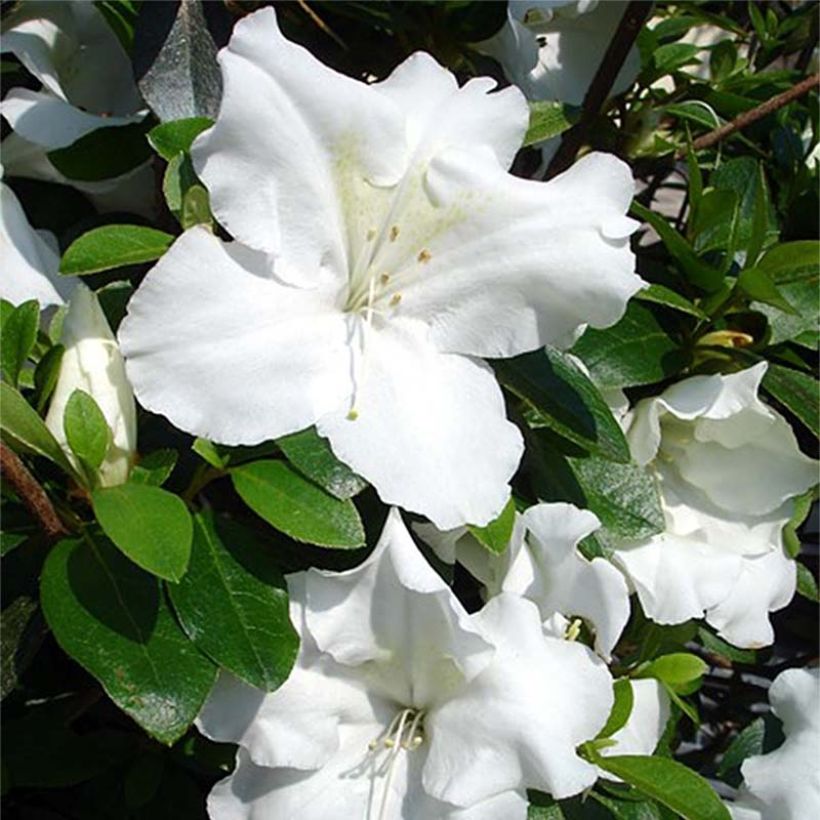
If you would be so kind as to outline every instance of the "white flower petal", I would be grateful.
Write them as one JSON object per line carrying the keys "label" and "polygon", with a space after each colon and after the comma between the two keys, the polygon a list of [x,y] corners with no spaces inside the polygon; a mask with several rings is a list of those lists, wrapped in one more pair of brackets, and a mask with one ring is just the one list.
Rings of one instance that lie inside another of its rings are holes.
{"label": "white flower petal", "polygon": [[766,820],[799,820],[816,816],[820,805],[820,770],[817,765],[820,748],[820,673],[817,668],[807,669],[791,669],[781,673],[774,681],[769,691],[772,710],[782,721],[786,739],[778,749],[767,754],[748,757],[741,766],[744,782],[738,801],[739,811],[732,810],[735,818],[760,816]]}
{"label": "white flower petal", "polygon": [[140,402],[149,409],[167,416],[179,428],[227,444],[251,444],[306,428],[321,415],[345,402],[350,395],[348,332],[343,315],[336,310],[330,296],[285,286],[265,276],[264,258],[235,243],[223,243],[201,227],[195,227],[179,238],[146,278],[131,301],[119,333],[129,375]]}
{"label": "white flower petal", "polygon": [[486,797],[525,786],[543,790],[558,798],[574,795],[593,783],[596,777],[595,768],[578,757],[575,750],[579,744],[594,737],[606,720],[613,701],[611,678],[605,666],[589,650],[579,644],[544,637],[537,608],[531,602],[506,592],[492,599],[476,617],[499,646],[492,663],[458,696],[429,715],[424,727],[431,741],[423,779],[425,789],[433,796],[466,806]]}
{"label": "white flower petal", "polygon": [[487,665],[493,652],[490,644],[483,638],[451,591],[427,563],[415,545],[397,510],[392,509],[377,547],[368,559],[357,568],[341,573],[309,571],[305,578],[307,593],[306,625],[319,648],[340,663],[353,666],[369,662],[371,683],[387,697],[404,704],[430,704],[445,698]]}
{"label": "white flower petal", "polygon": [[[629,618],[629,591],[621,573],[602,557],[589,561],[578,552],[577,543],[600,527],[600,520],[591,512],[579,509],[570,504],[557,503],[532,506],[522,515],[528,534],[501,588],[523,595],[537,604],[544,619],[557,612],[569,617],[578,616],[589,622],[595,632],[595,649],[607,660]],[[517,582],[515,566],[523,561],[531,565],[532,583],[522,585]]]}
{"label": "white flower petal", "polygon": [[373,86],[394,101],[401,110],[407,112],[407,133],[410,150],[415,153],[414,162],[431,157],[448,147],[487,146],[492,150],[500,166],[508,169],[521,145],[528,126],[529,112],[524,96],[513,87],[491,94],[497,83],[487,77],[469,80],[460,90],[453,74],[424,52],[417,52],[398,66],[388,78]]}
{"label": "white flower petal", "polygon": [[31,227],[17,198],[10,187],[0,181],[0,251],[2,255],[4,268],[0,282],[0,296],[15,305],[36,298],[42,308],[62,304],[74,285],[73,279],[59,277],[59,253],[48,244],[41,235]]}
{"label": "white flower petal", "polygon": [[[644,283],[634,273],[634,259],[627,239],[608,239],[603,235],[604,226],[626,213],[634,188],[628,167],[614,157],[597,153],[585,157],[564,174],[546,184],[517,178],[506,173],[489,151],[450,149],[434,158],[424,180],[436,209],[427,218],[439,231],[424,230],[408,269],[400,269],[403,315],[421,318],[431,323],[433,341],[441,350],[488,357],[508,357],[569,337],[582,323],[598,327],[611,325],[622,315],[628,300]],[[450,222],[448,231],[440,228]]]}
{"label": "white flower petal", "polygon": [[65,347],[57,383],[52,396],[45,422],[71,461],[76,464],[76,458],[67,442],[64,426],[64,410],[74,390],[83,390],[95,400],[112,433],[111,443],[99,469],[100,484],[104,487],[122,484],[127,480],[136,450],[137,428],[136,407],[133,393],[126,377],[122,356],[96,295],[79,281],[72,294],[62,328],[61,342]]}
{"label": "white flower petal", "polygon": [[68,146],[87,134],[100,128],[121,126],[141,121],[144,115],[138,114],[127,116],[102,116],[88,113],[47,92],[39,92],[21,88],[13,88],[0,103],[0,114],[7,119],[12,128],[23,138],[39,145],[49,151]]}
{"label": "white flower petal", "polygon": [[644,611],[653,620],[662,624],[677,624],[689,619],[703,617],[705,611],[716,606],[729,595],[740,574],[742,563],[742,556],[710,546],[698,540],[679,536],[666,532],[652,537],[642,542],[620,547],[614,551],[613,562],[622,569],[637,593]]}
{"label": "white flower petal", "polygon": [[519,430],[506,419],[503,397],[490,369],[483,363],[460,356],[441,354],[426,340],[422,324],[393,319],[366,341],[364,375],[355,400],[356,420],[350,419],[347,406],[317,421],[317,430],[329,440],[336,456],[373,484],[384,502],[424,514],[442,530],[468,522],[483,526],[499,514],[509,498],[508,482],[518,466],[523,447]]}
{"label": "white flower petal", "polygon": [[[615,745],[602,748],[600,752],[603,756],[618,755],[652,755],[665,730],[670,714],[670,701],[668,695],[660,682],[654,679],[636,679],[630,681],[633,694],[633,707],[627,722],[611,736],[611,740],[615,741]],[[611,774],[603,773],[605,777],[612,778]]]}
{"label": "white flower petal", "polygon": [[762,555],[742,557],[740,574],[729,595],[706,613],[706,621],[717,629],[720,636],[736,646],[747,648],[759,648],[773,644],[774,634],[768,615],[787,606],[794,596],[796,585],[796,563],[784,554],[781,548]]}
{"label": "white flower petal", "polygon": [[319,63],[307,50],[282,37],[273,8],[266,8],[238,22],[227,48],[219,52],[225,86],[220,114],[215,127],[198,138],[191,153],[198,172],[210,190],[213,212],[235,238],[254,248],[276,255],[276,274],[290,283],[315,284],[321,269],[343,271],[348,253],[344,233],[346,215],[340,201],[353,213],[358,187],[395,183],[404,172],[407,150],[403,116],[384,95]]}

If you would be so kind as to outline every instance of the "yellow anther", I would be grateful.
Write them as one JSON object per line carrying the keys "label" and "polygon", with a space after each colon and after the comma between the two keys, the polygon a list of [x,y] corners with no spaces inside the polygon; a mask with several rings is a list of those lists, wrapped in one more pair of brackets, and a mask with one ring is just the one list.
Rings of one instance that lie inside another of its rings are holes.
{"label": "yellow anther", "polygon": [[399,228],[397,225],[393,225],[390,229],[389,236],[390,242],[395,242],[399,235]]}
{"label": "yellow anther", "polygon": [[400,302],[403,296],[399,293],[395,293],[391,298],[389,304],[392,307],[396,307]]}
{"label": "yellow anther", "polygon": [[386,273],[382,273],[380,277],[380,282],[383,286],[384,285],[388,284],[390,280],[390,275]]}
{"label": "yellow anther", "polygon": [[567,641],[575,641],[580,634],[582,622],[581,619],[575,618],[569,625],[566,630],[565,637]]}
{"label": "yellow anther", "polygon": [[425,264],[431,260],[432,256],[430,251],[426,249],[422,249],[418,255],[417,259],[419,263]]}
{"label": "yellow anther", "polygon": [[349,420],[354,421],[358,418],[359,414],[357,410],[355,409],[351,409],[348,413],[346,417]]}
{"label": "yellow anther", "polygon": [[367,232],[366,237],[367,241],[371,241],[375,238],[376,234],[376,230],[374,228],[370,228]]}

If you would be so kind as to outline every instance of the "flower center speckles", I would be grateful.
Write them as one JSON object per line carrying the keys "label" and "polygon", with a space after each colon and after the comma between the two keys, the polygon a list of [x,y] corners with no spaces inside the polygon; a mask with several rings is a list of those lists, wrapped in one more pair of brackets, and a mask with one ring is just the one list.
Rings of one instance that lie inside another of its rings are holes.
{"label": "flower center speckles", "polygon": [[382,820],[386,817],[393,774],[400,755],[403,750],[409,752],[417,749],[424,743],[424,732],[423,721],[425,713],[423,709],[405,708],[395,716],[386,731],[370,742],[369,751],[377,755],[386,750],[385,758],[378,767],[378,774],[386,774],[378,820]]}

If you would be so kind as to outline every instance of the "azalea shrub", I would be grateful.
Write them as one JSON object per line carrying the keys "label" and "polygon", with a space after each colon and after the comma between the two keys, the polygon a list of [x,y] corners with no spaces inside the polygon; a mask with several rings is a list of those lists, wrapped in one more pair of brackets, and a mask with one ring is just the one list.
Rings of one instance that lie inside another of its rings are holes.
{"label": "azalea shrub", "polygon": [[22,820],[133,818],[237,820],[578,820],[803,820],[820,815],[817,536],[818,380],[818,10],[815,2],[473,2],[3,1],[2,11],[2,406],[2,808]]}

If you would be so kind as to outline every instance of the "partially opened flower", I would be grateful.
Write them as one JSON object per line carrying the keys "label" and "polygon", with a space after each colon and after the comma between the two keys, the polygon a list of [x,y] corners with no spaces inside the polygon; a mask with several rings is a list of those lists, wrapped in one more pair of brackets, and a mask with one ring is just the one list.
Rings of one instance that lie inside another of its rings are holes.
{"label": "partially opened flower", "polygon": [[475,357],[503,357],[570,339],[581,323],[602,327],[615,322],[642,281],[635,275],[627,238],[636,224],[624,216],[634,188],[627,166],[611,156],[591,155],[548,185],[520,179],[505,173],[528,127],[528,109],[516,88],[492,94],[493,83],[479,78],[459,89],[454,77],[425,54],[414,54],[383,82],[368,86],[327,69],[280,33],[273,8],[266,8],[242,20],[220,58],[226,87],[217,124],[195,142],[192,159],[210,191],[214,214],[239,242],[225,243],[198,227],[183,235],[147,277],[130,304],[120,337],[139,401],[183,429],[225,444],[251,444],[316,425],[338,457],[375,486],[383,500],[424,514],[442,528],[490,521],[504,506],[522,450],[521,434],[505,417],[502,394],[489,368]]}
{"label": "partially opened flower", "polygon": [[595,781],[596,769],[576,755],[576,746],[593,737],[605,721],[612,704],[611,679],[604,665],[582,645],[544,636],[537,610],[530,602],[508,593],[494,598],[480,613],[469,616],[415,547],[396,510],[392,510],[375,553],[357,569],[337,574],[312,570],[288,578],[293,620],[301,636],[301,652],[289,680],[277,691],[269,695],[223,675],[200,716],[199,727],[212,738],[241,744],[235,773],[215,786],[208,803],[212,819],[277,817],[283,820],[325,820],[330,817],[409,818],[416,820],[523,820],[527,813],[526,787],[537,788],[559,797],[576,794]]}
{"label": "partially opened flower", "polygon": [[130,60],[95,3],[87,2],[32,2],[20,4],[5,20],[0,52],[13,54],[44,87],[39,91],[18,87],[10,89],[0,104],[0,112],[21,137],[48,150],[65,147],[98,128],[123,125],[142,120],[141,102],[132,74]]}
{"label": "partially opened flower", "polygon": [[[508,20],[495,36],[479,45],[481,50],[498,60],[509,80],[520,88],[529,99],[558,101],[580,106],[629,3],[616,0],[601,2],[594,0],[511,0],[508,6]],[[632,49],[614,81],[611,93],[618,94],[626,90],[638,74],[640,59],[637,49]]]}
{"label": "partially opened flower", "polygon": [[0,181],[0,252],[3,262],[3,270],[0,279],[0,296],[15,305],[34,299],[38,301],[41,308],[63,304],[73,285],[72,281],[59,275],[59,253],[55,237],[47,232],[36,231],[30,224],[17,197],[8,185]]}
{"label": "partially opened flower", "polygon": [[70,461],[77,467],[76,457],[68,444],[64,426],[64,416],[66,405],[75,390],[82,390],[94,399],[105,418],[111,432],[111,441],[98,472],[100,485],[104,487],[124,483],[128,477],[136,449],[137,422],[134,396],[125,374],[124,364],[115,339],[96,295],[84,285],[78,282],[69,302],[68,310],[62,327],[61,342],[65,348],[61,361],[59,374],[46,418],[46,424],[62,447]]}
{"label": "partially opened flower", "polygon": [[629,618],[629,592],[622,576],[607,560],[598,557],[589,562],[578,550],[578,543],[601,526],[595,514],[566,503],[542,503],[529,508],[522,514],[517,513],[511,540],[506,550],[499,555],[492,554],[465,527],[442,533],[428,525],[416,525],[417,533],[431,545],[441,559],[449,563],[460,562],[483,585],[488,598],[503,592],[512,592],[527,598],[537,605],[544,621],[557,614],[584,619],[595,633],[595,650],[607,660]]}
{"label": "partially opened flower", "polygon": [[665,532],[642,541],[617,545],[613,560],[624,570],[648,616],[661,623],[676,623],[705,616],[724,638],[737,646],[758,647],[771,643],[773,636],[768,614],[787,605],[795,590],[795,564],[783,552],[781,530],[792,514],[792,498],[810,488],[817,480],[817,463],[801,453],[788,422],[758,399],[759,385],[767,367],[765,362],[732,375],[695,376],[672,386],[660,396],[639,402],[629,420],[628,437],[634,459],[650,466],[660,488],[666,526]]}
{"label": "partially opened flower", "polygon": [[735,820],[801,820],[818,816],[820,812],[820,769],[817,764],[820,757],[820,673],[816,667],[811,669],[790,669],[783,672],[775,679],[769,691],[769,698],[773,712],[782,721],[785,740],[779,748],[767,754],[748,757],[740,766],[744,780],[736,802],[729,807]]}

